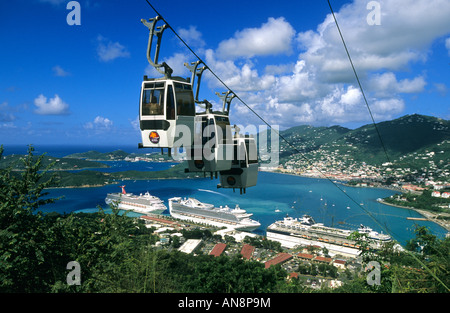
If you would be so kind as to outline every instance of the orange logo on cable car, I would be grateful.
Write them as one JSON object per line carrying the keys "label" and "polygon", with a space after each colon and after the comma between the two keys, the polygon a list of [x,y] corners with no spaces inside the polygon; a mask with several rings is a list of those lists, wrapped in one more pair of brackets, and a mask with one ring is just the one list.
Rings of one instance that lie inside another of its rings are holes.
{"label": "orange logo on cable car", "polygon": [[204,164],[203,160],[195,160],[194,163],[195,167],[199,169],[203,168]]}
{"label": "orange logo on cable car", "polygon": [[227,179],[227,183],[232,186],[236,184],[236,179],[232,176],[228,176]]}
{"label": "orange logo on cable car", "polygon": [[159,143],[160,138],[159,134],[155,131],[151,131],[153,132],[150,132],[149,137],[150,141],[155,144]]}

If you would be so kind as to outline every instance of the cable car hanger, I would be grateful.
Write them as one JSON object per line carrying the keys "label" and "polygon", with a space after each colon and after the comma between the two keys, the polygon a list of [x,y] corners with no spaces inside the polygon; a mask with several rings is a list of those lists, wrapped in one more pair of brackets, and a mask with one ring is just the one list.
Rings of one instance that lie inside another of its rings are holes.
{"label": "cable car hanger", "polygon": [[[186,139],[189,145],[192,143],[192,135],[194,126],[195,112],[195,103],[193,97],[191,82],[187,79],[180,77],[172,76],[173,70],[166,62],[158,63],[162,36],[165,29],[170,28],[166,23],[161,26],[156,26],[160,20],[164,21],[160,14],[154,18],[147,20],[141,18],[141,22],[149,29],[149,36],[147,50],[147,61],[159,72],[165,76],[161,78],[149,78],[145,75],[141,85],[140,108],[139,114],[142,143],[137,144],[139,148],[167,148],[169,156],[179,133],[186,133],[188,137]],[[152,52],[154,35],[157,37],[153,59]]]}
{"label": "cable car hanger", "polygon": [[195,90],[196,90],[194,98],[195,103],[200,104],[207,100],[202,101],[202,102],[198,100],[199,90],[200,89],[201,77],[203,73],[207,68],[208,67],[204,66],[200,68],[198,68],[200,64],[204,64],[203,61],[199,60],[195,62],[191,62],[190,66],[189,63],[184,63],[184,66],[188,68],[191,72],[192,73],[191,80],[192,88],[194,91],[194,83],[197,76],[197,82]]}
{"label": "cable car hanger", "polygon": [[[201,59],[195,62],[191,62],[191,64],[185,63],[183,64],[192,72],[191,81],[194,90],[194,83],[197,76],[197,81],[196,83],[194,100],[196,104],[197,104],[201,107],[206,109],[206,113],[214,113],[212,110],[212,104],[206,99],[202,101],[198,100],[200,86],[201,82],[201,78],[204,71],[209,68],[205,65],[199,69],[199,65],[204,63]],[[230,90],[227,91],[222,93],[217,92],[215,93],[222,101],[222,111],[217,113],[229,115],[230,109],[231,100],[237,96]]]}
{"label": "cable car hanger", "polygon": [[[171,78],[173,71],[168,64],[164,62],[160,64],[158,62],[159,54],[161,45],[161,41],[164,30],[168,28],[167,23],[160,26],[156,27],[157,22],[164,19],[159,15],[154,18],[150,18],[148,22],[144,19],[141,19],[141,21],[149,30],[149,37],[147,51],[147,58],[150,64],[155,67],[157,71],[165,76],[165,78]],[[151,50],[153,42],[153,38],[156,34],[157,39],[157,43],[156,43],[154,59],[151,58]],[[155,32],[155,26],[157,30]],[[164,70],[160,69],[163,68]]]}
{"label": "cable car hanger", "polygon": [[[223,101],[223,105],[222,112],[228,115],[229,115],[230,109],[231,100],[237,96],[230,90],[228,90],[228,91],[221,94],[217,92],[216,93],[217,96]],[[226,106],[226,111],[225,109]]]}

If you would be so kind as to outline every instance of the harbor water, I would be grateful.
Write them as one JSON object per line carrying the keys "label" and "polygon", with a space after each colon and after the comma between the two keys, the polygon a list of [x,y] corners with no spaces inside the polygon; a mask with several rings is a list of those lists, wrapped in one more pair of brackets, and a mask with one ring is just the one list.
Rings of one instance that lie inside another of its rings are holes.
{"label": "harbor water", "polygon": [[[50,197],[64,197],[54,203],[40,207],[43,212],[55,211],[61,213],[96,211],[97,206],[108,209],[105,200],[106,194],[112,192],[121,192],[119,185],[126,185],[126,191],[136,194],[148,192],[162,199],[167,207],[169,197],[193,197],[202,202],[210,203],[216,206],[228,206],[233,209],[237,204],[249,213],[254,213],[252,218],[260,222],[262,226],[253,232],[263,235],[268,225],[287,216],[300,217],[304,214],[309,214],[319,223],[345,229],[355,230],[362,224],[370,227],[379,232],[387,233],[403,245],[414,236],[415,225],[427,226],[435,236],[443,238],[447,232],[443,227],[429,221],[408,220],[407,217],[422,217],[416,211],[381,204],[376,200],[395,194],[394,191],[376,188],[358,188],[339,185],[339,189],[329,180],[266,172],[259,172],[257,186],[248,188],[245,195],[231,189],[217,189],[218,179],[203,178],[191,179],[128,180],[101,187],[48,189]],[[140,170],[157,171],[169,168],[173,163],[109,161],[110,168],[99,170],[110,171]],[[89,151],[74,147],[70,149],[79,151],[60,150],[51,151],[50,147],[36,149],[35,154],[40,154],[45,149],[48,155],[60,157],[76,152]],[[109,152],[115,150],[105,146],[103,151],[99,148],[94,149],[101,152]],[[132,151],[128,149],[124,151],[144,153],[142,151]],[[27,151],[22,151],[12,152],[23,154]],[[169,214],[167,209],[163,214]]]}

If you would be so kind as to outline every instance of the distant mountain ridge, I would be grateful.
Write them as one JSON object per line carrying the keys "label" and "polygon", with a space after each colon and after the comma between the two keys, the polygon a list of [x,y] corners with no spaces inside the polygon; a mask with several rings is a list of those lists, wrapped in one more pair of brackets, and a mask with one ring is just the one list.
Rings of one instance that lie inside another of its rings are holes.
{"label": "distant mountain ridge", "polygon": [[[430,116],[414,114],[404,116],[393,120],[377,123],[379,134],[373,124],[368,124],[353,130],[339,126],[324,127],[298,126],[280,132],[281,135],[303,154],[310,154],[316,152],[337,154],[344,159],[351,159],[356,162],[364,162],[368,164],[377,165],[388,162],[402,162],[413,154],[420,154],[434,152],[440,156],[438,160],[441,164],[445,161],[448,165],[450,157],[450,121]],[[280,160],[287,159],[294,155],[299,153],[280,139]]]}

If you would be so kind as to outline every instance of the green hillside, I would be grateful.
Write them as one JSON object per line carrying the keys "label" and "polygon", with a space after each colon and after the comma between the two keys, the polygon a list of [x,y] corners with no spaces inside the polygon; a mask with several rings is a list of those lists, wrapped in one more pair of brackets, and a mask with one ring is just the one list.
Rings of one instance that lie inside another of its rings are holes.
{"label": "green hillside", "polygon": [[[447,143],[450,139],[450,121],[428,116],[414,114],[405,116],[391,121],[382,122],[377,125],[380,136],[372,123],[353,130],[347,129],[339,126],[325,127],[300,126],[291,128],[280,133],[302,153],[308,153],[307,156],[313,158],[313,154],[336,154],[344,160],[349,159],[355,162],[363,162],[374,165],[380,165],[386,162],[400,162],[404,165],[413,166],[417,159],[410,155],[428,153],[434,150],[439,157],[438,162],[443,163],[449,161],[450,151]],[[281,150],[280,158],[286,160],[299,153],[280,140]],[[387,158],[382,143],[386,149]]]}
{"label": "green hillside", "polygon": [[102,153],[97,151],[92,150],[86,152],[76,153],[66,156],[68,158],[73,158],[80,159],[104,161],[117,160],[122,160],[126,158],[126,157],[130,154],[122,150],[118,150],[111,152],[106,153]]}
{"label": "green hillside", "polygon": [[[67,157],[61,158],[50,156],[44,155],[42,161],[43,167],[46,167],[54,163],[50,170],[54,171],[61,170],[75,170],[91,168],[106,168],[109,166],[103,163],[80,159],[71,158]],[[11,167],[13,171],[14,170],[19,171],[24,170],[24,163],[21,161],[26,157],[23,155],[9,155],[3,156],[0,160],[0,169]],[[37,160],[39,156],[33,156],[34,159]]]}

